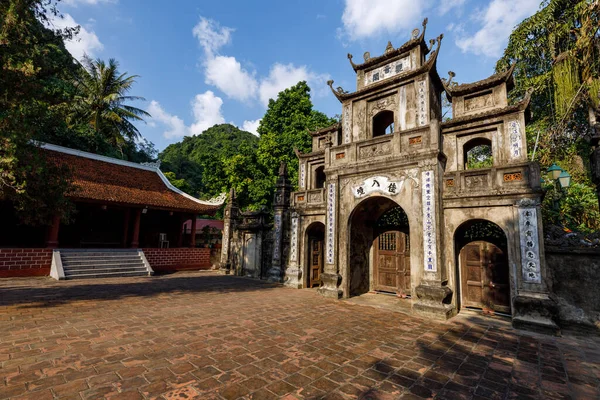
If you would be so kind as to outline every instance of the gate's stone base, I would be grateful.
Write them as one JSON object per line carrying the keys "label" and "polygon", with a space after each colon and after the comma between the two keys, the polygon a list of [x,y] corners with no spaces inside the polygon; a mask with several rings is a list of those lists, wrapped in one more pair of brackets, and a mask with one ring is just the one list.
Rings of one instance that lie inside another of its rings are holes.
{"label": "gate's stone base", "polygon": [[291,288],[300,289],[303,287],[302,282],[302,270],[296,267],[287,268],[285,272],[284,285]]}
{"label": "gate's stone base", "polygon": [[228,263],[220,263],[218,271],[218,273],[225,275],[227,275],[231,273],[231,267],[230,263],[226,262]]}
{"label": "gate's stone base", "polygon": [[415,288],[418,300],[413,305],[413,311],[417,314],[440,320],[447,320],[456,314],[455,306],[454,308],[447,299],[451,298],[453,292],[448,286],[431,286],[422,284]]}
{"label": "gate's stone base", "polygon": [[515,328],[520,329],[531,330],[547,334],[557,335],[560,334],[560,329],[554,321],[558,313],[558,308],[556,303],[545,294],[535,293],[529,293],[525,294],[521,293],[520,295],[516,296],[513,302],[513,318],[512,323]]}
{"label": "gate's stone base", "polygon": [[341,282],[341,276],[336,273],[322,273],[321,278],[324,284],[318,289],[318,293],[325,297],[338,299],[342,298],[343,292],[339,287],[339,283]]}

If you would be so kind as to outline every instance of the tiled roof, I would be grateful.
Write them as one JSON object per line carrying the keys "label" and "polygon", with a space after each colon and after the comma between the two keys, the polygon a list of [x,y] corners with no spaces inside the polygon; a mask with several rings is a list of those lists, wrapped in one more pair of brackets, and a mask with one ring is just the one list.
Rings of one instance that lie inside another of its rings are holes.
{"label": "tiled roof", "polygon": [[172,187],[168,181],[157,168],[110,158],[52,145],[41,145],[47,156],[58,164],[65,164],[71,168],[73,175],[74,191],[67,195],[76,200],[84,200],[162,209],[210,215],[214,215],[223,202],[211,203],[199,200]]}
{"label": "tiled roof", "polygon": [[493,87],[505,82],[506,82],[508,86],[507,90],[511,90],[514,85],[513,78],[513,74],[516,64],[513,64],[505,71],[493,75],[485,79],[471,83],[450,85],[448,81],[442,80],[445,84],[444,86],[448,95],[449,101],[453,97],[466,95]]}

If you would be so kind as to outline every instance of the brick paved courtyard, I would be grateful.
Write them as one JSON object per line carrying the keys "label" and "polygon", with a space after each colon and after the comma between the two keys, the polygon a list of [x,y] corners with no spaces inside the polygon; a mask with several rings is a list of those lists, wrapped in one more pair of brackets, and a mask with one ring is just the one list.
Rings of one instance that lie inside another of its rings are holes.
{"label": "brick paved courtyard", "polygon": [[313,290],[292,290],[258,281],[203,273],[189,273],[159,277],[110,280],[55,282],[48,278],[0,280],[0,398],[21,399],[138,399],[151,398],[174,399],[233,399],[318,398],[413,399],[434,397],[448,399],[487,398],[497,399],[558,398],[599,399],[600,361],[600,342],[596,337],[556,338],[514,331],[505,324],[473,324],[464,316],[448,323],[434,322],[387,310],[322,298]]}

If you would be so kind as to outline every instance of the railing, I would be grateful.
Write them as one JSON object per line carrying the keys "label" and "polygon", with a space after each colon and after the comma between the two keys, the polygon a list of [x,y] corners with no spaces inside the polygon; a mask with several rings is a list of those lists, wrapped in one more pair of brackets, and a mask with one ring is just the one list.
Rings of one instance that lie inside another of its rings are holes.
{"label": "railing", "polygon": [[325,192],[323,188],[318,189],[314,189],[294,192],[294,203],[299,206],[316,205],[320,205],[324,204],[325,198]]}
{"label": "railing", "polygon": [[493,193],[500,194],[504,192],[508,193],[513,192],[520,192],[524,190],[540,189],[540,171],[537,163],[528,163],[523,163],[499,166],[488,168],[465,170],[445,173],[443,185],[444,191],[444,197],[460,197],[464,195],[471,195],[479,193]]}

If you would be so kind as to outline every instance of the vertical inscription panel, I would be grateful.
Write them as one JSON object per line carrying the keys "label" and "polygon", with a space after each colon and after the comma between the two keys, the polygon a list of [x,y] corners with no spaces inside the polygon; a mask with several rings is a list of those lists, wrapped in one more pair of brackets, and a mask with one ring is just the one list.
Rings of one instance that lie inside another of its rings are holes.
{"label": "vertical inscription panel", "polygon": [[298,218],[297,214],[292,216],[291,222],[292,234],[291,232],[290,255],[290,262],[297,262],[298,244]]}
{"label": "vertical inscription panel", "polygon": [[435,195],[434,174],[432,170],[422,172],[422,197],[423,219],[423,227],[424,237],[423,241],[424,247],[424,270],[427,272],[437,272],[437,260],[436,256],[437,252],[436,244],[435,205]]}
{"label": "vertical inscription panel", "polygon": [[306,165],[303,161],[300,165],[300,166],[299,187],[303,189],[306,185]]}
{"label": "vertical inscription panel", "polygon": [[531,283],[541,283],[541,275],[539,255],[539,244],[537,220],[537,211],[535,207],[528,208],[519,208],[519,223],[521,252],[522,268],[522,274],[524,282]]}
{"label": "vertical inscription panel", "polygon": [[275,234],[273,248],[273,260],[279,260],[280,258],[281,239],[282,219],[282,214],[274,214],[274,232]]}
{"label": "vertical inscription panel", "polygon": [[335,239],[335,219],[336,187],[336,183],[329,183],[327,189],[327,233],[326,231],[327,239],[326,243],[327,245],[326,254],[326,258],[327,264],[334,264],[335,249],[334,251]]}
{"label": "vertical inscription panel", "polygon": [[343,129],[344,144],[350,143],[352,134],[352,108],[351,103],[344,105],[343,110],[343,125],[342,129]]}
{"label": "vertical inscription panel", "polygon": [[523,151],[522,146],[522,137],[521,128],[520,124],[518,120],[513,120],[508,123],[508,129],[510,148],[510,159],[515,160],[521,157]]}

